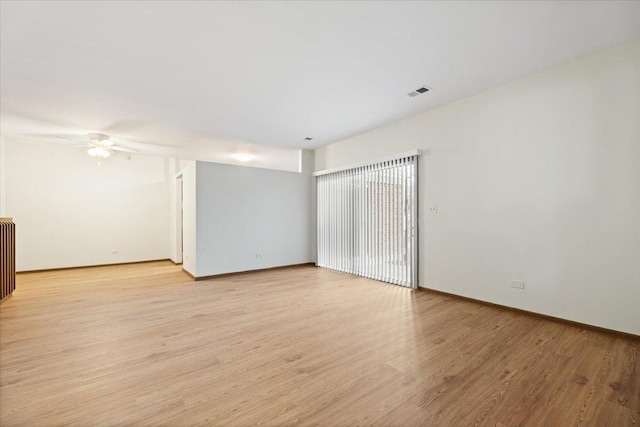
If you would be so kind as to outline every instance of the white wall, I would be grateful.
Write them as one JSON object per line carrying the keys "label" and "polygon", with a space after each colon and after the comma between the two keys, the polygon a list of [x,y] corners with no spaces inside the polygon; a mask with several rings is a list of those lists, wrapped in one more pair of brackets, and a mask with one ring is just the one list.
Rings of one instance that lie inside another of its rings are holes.
{"label": "white wall", "polygon": [[[196,269],[198,277],[234,272],[313,262],[315,241],[313,182],[313,152],[303,151],[303,173],[270,170],[203,162],[196,162],[197,183],[196,190],[197,256]],[[259,259],[255,254],[262,254]]]}
{"label": "white wall", "polygon": [[[328,146],[316,151],[316,170],[332,168],[415,148],[430,150],[420,161],[420,286],[640,335],[640,111],[640,41],[619,46],[352,138]],[[510,280],[525,280],[526,290],[510,289]],[[438,214],[427,214],[427,205],[438,204]]]}
{"label": "white wall", "polygon": [[196,208],[197,204],[196,195],[196,162],[185,162],[180,165],[182,174],[183,186],[183,264],[183,268],[193,276],[197,276],[196,262],[197,264],[196,249]]}
{"label": "white wall", "polygon": [[6,139],[4,156],[6,214],[14,218],[17,228],[17,270],[21,271],[162,259],[168,259],[169,196],[166,164],[164,158],[135,155],[128,161],[126,155],[117,154],[99,164],[82,149],[52,144],[26,143]]}

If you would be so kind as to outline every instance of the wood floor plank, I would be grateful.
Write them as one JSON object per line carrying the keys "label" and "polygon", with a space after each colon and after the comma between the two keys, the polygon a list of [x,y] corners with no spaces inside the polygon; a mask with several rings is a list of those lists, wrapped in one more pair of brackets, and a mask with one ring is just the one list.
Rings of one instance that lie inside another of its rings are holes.
{"label": "wood floor plank", "polygon": [[269,426],[292,425],[460,426],[469,425],[513,426],[638,426],[640,409],[639,342],[491,306],[424,291],[415,291],[312,266],[253,273],[195,282],[169,261],[150,263],[21,274],[13,297],[0,306],[0,426],[67,425],[131,426],[182,425]]}

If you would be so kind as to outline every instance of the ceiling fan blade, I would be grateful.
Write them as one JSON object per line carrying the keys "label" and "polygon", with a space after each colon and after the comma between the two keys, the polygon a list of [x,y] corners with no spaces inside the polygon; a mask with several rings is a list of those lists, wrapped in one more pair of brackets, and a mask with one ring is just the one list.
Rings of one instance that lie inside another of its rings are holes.
{"label": "ceiling fan blade", "polygon": [[117,146],[110,146],[108,148],[114,151],[126,152],[131,153],[137,153],[140,151],[133,149]]}
{"label": "ceiling fan blade", "polygon": [[179,148],[182,146],[166,144],[166,143],[153,142],[145,140],[128,137],[120,137],[116,136],[109,139],[118,145],[123,144],[130,145],[138,149],[143,151],[149,148],[159,147],[172,148]]}
{"label": "ceiling fan blade", "polygon": [[33,139],[44,140],[56,143],[62,143],[61,139],[66,142],[76,142],[74,143],[82,142],[84,139],[82,135],[70,135],[60,134],[38,133],[20,133],[19,136],[26,139]]}
{"label": "ceiling fan blade", "polygon": [[132,132],[140,129],[148,125],[146,122],[138,120],[130,120],[122,119],[124,120],[119,120],[103,128],[103,131],[108,134],[120,134]]}

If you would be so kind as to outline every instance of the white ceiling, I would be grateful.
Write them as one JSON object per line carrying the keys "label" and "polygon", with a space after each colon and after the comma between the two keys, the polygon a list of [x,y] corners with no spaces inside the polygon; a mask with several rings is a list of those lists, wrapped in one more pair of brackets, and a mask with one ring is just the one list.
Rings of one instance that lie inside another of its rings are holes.
{"label": "white ceiling", "polygon": [[[0,97],[3,135],[8,137],[26,133],[103,132],[121,137],[147,153],[205,159],[242,150],[276,158],[293,154],[292,148],[316,148],[470,95],[627,40],[640,38],[640,2],[551,2],[201,2],[11,2],[1,2]],[[434,90],[413,99],[406,94],[425,83]]]}

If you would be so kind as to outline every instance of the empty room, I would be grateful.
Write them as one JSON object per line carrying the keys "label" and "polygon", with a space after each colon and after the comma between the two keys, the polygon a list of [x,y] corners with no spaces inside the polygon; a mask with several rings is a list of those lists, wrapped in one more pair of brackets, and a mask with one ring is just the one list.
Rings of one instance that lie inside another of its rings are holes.
{"label": "empty room", "polygon": [[542,426],[640,426],[640,1],[0,1],[0,426]]}

